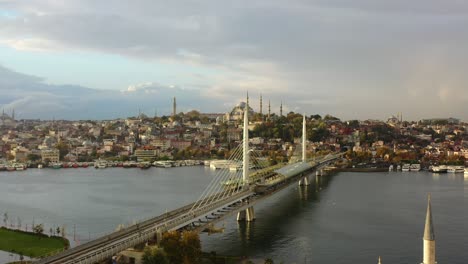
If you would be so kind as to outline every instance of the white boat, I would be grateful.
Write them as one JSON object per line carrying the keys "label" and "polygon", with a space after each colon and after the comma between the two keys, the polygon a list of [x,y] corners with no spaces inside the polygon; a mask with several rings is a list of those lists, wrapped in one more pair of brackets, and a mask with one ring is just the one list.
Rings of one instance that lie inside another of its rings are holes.
{"label": "white boat", "polygon": [[420,171],[421,169],[421,165],[419,164],[411,164],[410,167],[410,171]]}
{"label": "white boat", "polygon": [[106,161],[98,160],[100,161],[96,161],[94,165],[95,168],[98,169],[103,169],[107,168],[108,165]]}
{"label": "white boat", "polygon": [[173,166],[173,162],[171,161],[156,161],[152,164],[157,167],[169,168]]}
{"label": "white boat", "polygon": [[25,164],[17,163],[19,164],[15,164],[15,169],[18,171],[22,171],[26,169],[26,165]]}
{"label": "white boat", "polygon": [[396,167],[397,171],[399,171],[401,170],[401,166],[399,165],[397,165],[397,169]]}
{"label": "white boat", "polygon": [[43,164],[38,164],[38,169],[42,169],[43,168]]}
{"label": "white boat", "polygon": [[403,164],[402,168],[403,169],[401,170],[405,172],[410,171],[410,166],[412,165],[408,164]]}
{"label": "white boat", "polygon": [[447,166],[443,165],[438,165],[440,166],[433,166],[431,170],[432,172],[437,173],[446,173],[447,171]]}
{"label": "white boat", "polygon": [[389,167],[389,171],[393,171],[394,168],[393,165],[390,165]]}
{"label": "white boat", "polygon": [[446,170],[450,173],[463,173],[465,170],[464,166],[448,166],[448,170]]}

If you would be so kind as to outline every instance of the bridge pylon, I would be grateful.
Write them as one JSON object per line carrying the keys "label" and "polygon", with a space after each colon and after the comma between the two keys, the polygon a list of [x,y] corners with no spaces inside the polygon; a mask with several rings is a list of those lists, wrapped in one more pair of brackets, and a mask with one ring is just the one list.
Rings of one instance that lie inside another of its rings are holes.
{"label": "bridge pylon", "polygon": [[244,221],[251,222],[255,220],[255,215],[253,206],[251,206],[246,209],[239,212],[238,213],[237,217],[237,221]]}
{"label": "bridge pylon", "polygon": [[[307,162],[306,153],[306,135],[307,137],[306,130],[306,116],[304,112],[303,118],[303,122],[302,141],[302,162]],[[310,185],[309,175],[305,175],[304,177],[299,180],[298,185],[301,186],[306,186]]]}

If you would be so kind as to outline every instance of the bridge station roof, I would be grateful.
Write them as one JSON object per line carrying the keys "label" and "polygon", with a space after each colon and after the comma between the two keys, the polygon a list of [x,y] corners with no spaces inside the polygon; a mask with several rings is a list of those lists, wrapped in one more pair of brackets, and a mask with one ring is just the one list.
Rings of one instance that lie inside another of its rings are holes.
{"label": "bridge station roof", "polygon": [[295,176],[299,174],[312,168],[312,167],[309,163],[305,162],[297,162],[299,163],[290,164],[283,167],[275,171],[275,172],[284,176],[287,177]]}

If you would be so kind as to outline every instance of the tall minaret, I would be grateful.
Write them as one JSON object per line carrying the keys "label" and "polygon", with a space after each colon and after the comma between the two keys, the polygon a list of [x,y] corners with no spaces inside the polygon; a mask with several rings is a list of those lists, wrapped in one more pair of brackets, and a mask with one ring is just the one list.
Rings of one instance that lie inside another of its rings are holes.
{"label": "tall minaret", "polygon": [[261,116],[263,113],[262,98],[262,94],[260,94],[260,111],[259,112]]}
{"label": "tall minaret", "polygon": [[281,100],[280,109],[280,117],[284,116],[283,115],[283,109],[282,102]]}
{"label": "tall minaret", "polygon": [[14,121],[15,119],[15,111],[13,108],[12,113],[11,119],[12,118]]}
{"label": "tall minaret", "polygon": [[248,92],[247,94],[247,99],[246,108],[244,112],[244,116],[243,135],[243,179],[244,185],[248,185],[249,177],[248,179],[249,173],[249,151],[248,149],[249,145],[248,124],[248,112],[249,107],[248,102],[249,102],[248,97]]}
{"label": "tall minaret", "polygon": [[270,119],[271,115],[271,106],[270,101],[269,99],[268,106],[268,119]]}
{"label": "tall minaret", "polygon": [[306,116],[304,112],[303,120],[303,124],[302,147],[302,161],[305,162],[306,162]]}
{"label": "tall minaret", "polygon": [[432,217],[431,203],[430,198],[430,194],[428,197],[428,203],[426,217],[424,233],[423,242],[423,263],[421,264],[436,264],[435,257],[435,237],[433,224]]}
{"label": "tall minaret", "polygon": [[174,97],[173,100],[173,116],[175,116],[177,114],[176,109],[176,97]]}

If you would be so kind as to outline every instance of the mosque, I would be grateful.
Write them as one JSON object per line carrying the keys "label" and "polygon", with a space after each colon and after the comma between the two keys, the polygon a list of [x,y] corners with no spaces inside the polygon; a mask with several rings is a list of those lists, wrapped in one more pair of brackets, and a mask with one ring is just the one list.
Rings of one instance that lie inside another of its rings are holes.
{"label": "mosque", "polygon": [[13,108],[11,116],[7,115],[3,109],[2,114],[0,117],[0,126],[14,127],[16,125],[15,116],[15,112]]}

